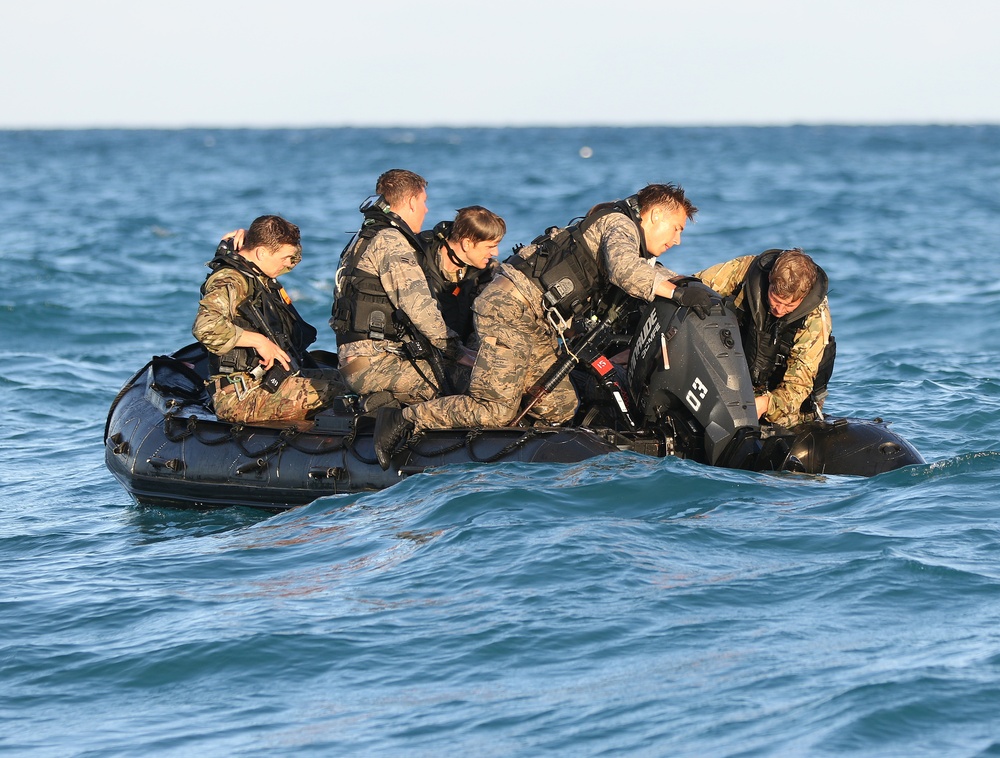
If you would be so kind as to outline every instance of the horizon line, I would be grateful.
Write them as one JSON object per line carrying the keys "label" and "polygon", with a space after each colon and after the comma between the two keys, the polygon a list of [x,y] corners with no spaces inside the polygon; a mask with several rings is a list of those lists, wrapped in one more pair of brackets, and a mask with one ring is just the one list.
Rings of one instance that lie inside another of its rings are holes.
{"label": "horizon line", "polygon": [[951,127],[968,128],[1000,126],[1000,121],[977,120],[963,121],[806,121],[794,120],[781,122],[639,123],[635,124],[593,123],[565,124],[551,123],[497,124],[309,124],[261,124],[257,125],[187,124],[162,125],[154,124],[48,125],[0,125],[0,131],[8,132],[23,131],[261,131],[360,130],[455,130],[550,129],[643,129],[784,128],[811,128],[834,127],[848,128],[899,127]]}

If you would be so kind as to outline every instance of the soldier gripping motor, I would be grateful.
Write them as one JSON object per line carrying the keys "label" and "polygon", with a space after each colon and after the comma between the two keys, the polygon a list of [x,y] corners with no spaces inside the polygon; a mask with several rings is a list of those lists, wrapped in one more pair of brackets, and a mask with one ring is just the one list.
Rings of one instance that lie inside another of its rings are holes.
{"label": "soldier gripping motor", "polygon": [[743,344],[755,390],[758,417],[769,423],[788,427],[820,417],[835,356],[835,344],[827,298],[829,277],[800,248],[786,250],[773,249],[756,256],[743,256],[708,268],[694,275],[724,297],[730,297],[738,315]]}
{"label": "soldier gripping motor", "polygon": [[[301,318],[276,278],[292,269],[302,259],[299,228],[279,216],[257,217],[245,233],[241,230],[223,238],[209,267],[213,270],[202,286],[202,296],[192,333],[209,352],[210,389],[218,418],[233,422],[300,421],[331,403],[345,388],[335,370],[321,372],[305,350],[316,339],[316,330]],[[311,378],[299,373],[304,368]]]}
{"label": "soldier gripping motor", "polygon": [[[481,343],[473,371],[468,395],[443,398],[401,409],[383,408],[376,419],[375,448],[380,464],[385,468],[399,442],[413,429],[502,426],[516,418],[524,393],[557,361],[558,333],[574,314],[585,311],[593,299],[614,285],[633,297],[651,302],[655,296],[672,297],[682,305],[704,310],[712,304],[706,291],[670,281],[677,274],[651,261],[679,242],[686,223],[697,211],[680,187],[670,184],[649,185],[625,200],[598,205],[577,225],[564,229],[552,229],[503,263],[499,273],[474,304],[476,327]],[[532,408],[532,415],[549,424],[562,424],[571,419],[579,401],[567,376]]]}
{"label": "soldier gripping motor", "polygon": [[418,235],[427,212],[426,180],[413,172],[395,168],[380,175],[376,185],[376,195],[362,203],[363,225],[342,253],[336,277],[335,296],[330,324],[336,334],[341,372],[350,389],[371,401],[372,394],[386,392],[399,402],[412,403],[436,397],[442,389],[441,352],[450,360],[459,361],[462,353],[457,335],[447,327],[416,256],[423,247]]}

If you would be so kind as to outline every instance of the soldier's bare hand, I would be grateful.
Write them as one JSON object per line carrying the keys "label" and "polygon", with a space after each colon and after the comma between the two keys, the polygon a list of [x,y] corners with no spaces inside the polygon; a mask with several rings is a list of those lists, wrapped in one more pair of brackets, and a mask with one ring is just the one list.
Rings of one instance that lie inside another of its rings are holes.
{"label": "soldier's bare hand", "polygon": [[763,417],[770,407],[770,394],[755,396],[755,402],[758,419]]}
{"label": "soldier's bare hand", "polygon": [[261,362],[266,369],[270,369],[275,361],[281,364],[286,370],[290,369],[290,359],[286,352],[268,339],[268,343],[273,349],[260,354],[262,357]]}
{"label": "soldier's bare hand", "polygon": [[286,369],[290,369],[289,355],[275,343],[263,335],[255,332],[245,331],[237,344],[244,344],[254,348],[260,357],[260,363],[266,369],[270,369],[276,360]]}
{"label": "soldier's bare hand", "polygon": [[247,231],[241,228],[223,235],[222,240],[233,239],[233,249],[239,251],[243,246],[246,232]]}

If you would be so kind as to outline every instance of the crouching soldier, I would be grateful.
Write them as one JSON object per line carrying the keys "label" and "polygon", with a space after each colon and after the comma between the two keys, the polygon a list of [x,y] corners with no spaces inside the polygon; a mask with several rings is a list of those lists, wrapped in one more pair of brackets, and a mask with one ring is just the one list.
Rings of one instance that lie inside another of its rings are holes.
{"label": "crouching soldier", "polygon": [[458,210],[454,221],[443,221],[419,235],[424,247],[418,254],[419,263],[425,274],[431,294],[437,301],[446,326],[457,334],[464,353],[457,362],[449,361],[444,365],[452,388],[457,395],[465,392],[469,385],[471,369],[479,343],[473,320],[473,303],[491,281],[499,265],[496,260],[500,243],[506,232],[506,224],[500,216],[481,206],[469,206]]}
{"label": "crouching soldier", "polygon": [[743,256],[698,272],[695,276],[732,302],[738,316],[740,329],[754,387],[757,413],[762,422],[787,427],[822,417],[822,408],[835,357],[835,346],[828,303],[828,276],[801,248],[787,250],[772,249],[755,256]]}

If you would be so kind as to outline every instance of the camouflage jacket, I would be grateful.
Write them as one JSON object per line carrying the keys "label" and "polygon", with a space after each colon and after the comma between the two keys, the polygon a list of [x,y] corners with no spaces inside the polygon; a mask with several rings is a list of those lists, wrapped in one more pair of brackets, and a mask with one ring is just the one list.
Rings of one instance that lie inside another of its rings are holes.
{"label": "camouflage jacket", "polygon": [[[648,302],[653,300],[656,287],[662,281],[679,275],[675,272],[657,263],[656,258],[644,259],[641,254],[640,232],[635,223],[622,213],[610,213],[595,220],[584,233],[584,240],[588,253],[598,259],[610,283],[619,287],[631,296]],[[527,259],[534,253],[537,246],[533,244],[522,248],[517,254]],[[559,230],[554,229],[549,236],[555,235]]]}
{"label": "camouflage jacket", "polygon": [[[436,347],[443,350],[449,349],[449,339],[457,345],[457,335],[446,326],[437,302],[431,294],[424,272],[417,259],[417,253],[404,235],[396,229],[388,228],[378,232],[367,246],[357,264],[357,269],[377,275],[392,306],[404,311],[418,330]],[[342,361],[361,356],[372,357],[399,347],[399,343],[379,340],[360,340],[339,346],[338,351]]]}
{"label": "camouflage jacket", "polygon": [[246,298],[249,292],[248,282],[243,275],[233,269],[225,268],[210,275],[204,285],[204,295],[200,301],[197,315],[192,330],[193,336],[211,352],[217,355],[222,355],[232,350],[245,330],[236,324],[237,308]]}

